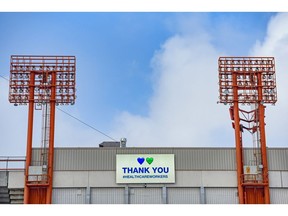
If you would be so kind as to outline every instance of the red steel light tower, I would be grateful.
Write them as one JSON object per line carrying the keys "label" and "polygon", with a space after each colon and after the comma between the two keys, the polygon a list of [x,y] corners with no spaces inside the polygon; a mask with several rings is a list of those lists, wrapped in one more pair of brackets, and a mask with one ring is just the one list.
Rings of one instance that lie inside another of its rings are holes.
{"label": "red steel light tower", "polygon": [[[25,174],[24,199],[24,204],[51,204],[52,198],[53,169],[54,149],[55,112],[56,105],[70,104],[74,105],[76,97],[75,92],[76,56],[42,56],[12,55],[10,63],[10,78],[9,101],[15,105],[24,105],[29,104],[28,119],[27,144]],[[41,148],[41,156],[36,161],[32,161],[33,125],[34,109],[43,111],[42,141]]]}
{"label": "red steel light tower", "polygon": [[[240,204],[270,204],[268,166],[266,149],[265,126],[265,103],[270,104],[275,104],[277,100],[275,65],[274,57],[220,57],[218,60],[220,103],[230,104],[230,116],[232,121],[232,125],[235,131],[236,150],[237,172],[238,192]],[[246,130],[252,135],[253,141],[253,154],[248,156],[243,149],[243,140],[242,133]],[[244,110],[244,105],[250,105],[250,110]]]}

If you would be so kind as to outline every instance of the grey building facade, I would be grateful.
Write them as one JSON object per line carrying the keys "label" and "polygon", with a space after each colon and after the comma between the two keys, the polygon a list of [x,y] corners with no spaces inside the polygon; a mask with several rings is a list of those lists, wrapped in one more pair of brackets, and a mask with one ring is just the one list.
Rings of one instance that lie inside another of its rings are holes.
{"label": "grey building facade", "polygon": [[[238,204],[236,163],[235,154],[235,148],[126,148],[110,147],[108,148],[55,148],[54,163],[53,196],[52,203],[57,204]],[[174,154],[175,158],[175,183],[138,183],[116,184],[116,155],[120,154]],[[268,148],[270,198],[272,204],[288,204],[288,148]],[[9,171],[7,179],[8,189],[15,194],[15,191],[21,191],[24,187],[24,171]],[[40,149],[33,149],[33,160],[36,164],[40,159]],[[249,164],[248,157],[253,154],[253,149],[244,149],[245,153],[244,164]]]}

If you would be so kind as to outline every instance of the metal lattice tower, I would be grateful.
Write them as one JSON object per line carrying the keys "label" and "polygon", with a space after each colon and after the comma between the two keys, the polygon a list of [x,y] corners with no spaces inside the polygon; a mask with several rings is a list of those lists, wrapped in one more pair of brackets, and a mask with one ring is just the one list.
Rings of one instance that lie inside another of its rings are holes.
{"label": "metal lattice tower", "polygon": [[[24,195],[24,203],[51,203],[52,199],[53,166],[54,154],[55,107],[55,105],[74,104],[76,98],[75,94],[76,56],[38,56],[16,55],[12,55],[10,62],[10,78],[9,101],[15,105],[24,105],[29,104],[28,119],[27,145],[26,156],[25,178]],[[34,113],[34,109],[43,111],[42,135],[41,152],[41,157],[39,161],[32,161],[33,125]]]}
{"label": "metal lattice tower", "polygon": [[[237,174],[239,201],[241,204],[250,203],[270,203],[269,187],[268,166],[266,148],[266,144],[264,114],[265,108],[264,104],[275,104],[277,100],[276,80],[275,71],[275,64],[274,57],[220,57],[218,60],[219,84],[219,102],[230,106],[230,115],[235,133],[237,169]],[[254,153],[252,157],[245,160],[244,162],[243,140],[242,134],[245,129],[252,135]],[[244,109],[248,105],[251,110]]]}

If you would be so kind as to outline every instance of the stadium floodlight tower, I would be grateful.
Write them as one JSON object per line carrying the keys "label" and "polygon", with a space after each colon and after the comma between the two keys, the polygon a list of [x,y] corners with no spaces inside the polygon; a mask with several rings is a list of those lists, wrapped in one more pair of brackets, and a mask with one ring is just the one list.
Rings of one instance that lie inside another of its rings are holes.
{"label": "stadium floodlight tower", "polygon": [[[237,173],[239,204],[270,204],[269,186],[268,167],[266,148],[265,127],[264,117],[265,119],[265,108],[264,104],[275,104],[277,100],[275,66],[274,57],[221,57],[218,59],[219,81],[219,94],[220,92],[219,103],[230,104],[230,115],[235,133],[236,149]],[[243,150],[243,140],[242,133],[246,130],[252,135],[253,145],[253,154],[249,154],[249,151]],[[244,105],[248,105],[249,110],[244,110]]]}
{"label": "stadium floodlight tower", "polygon": [[[75,104],[75,84],[76,56],[42,56],[12,55],[10,62],[10,78],[9,101],[16,106],[29,104],[28,117],[27,145],[26,154],[25,176],[24,195],[24,204],[50,204],[52,200],[53,167],[54,151],[54,140],[55,118],[55,113],[56,105],[71,104]],[[33,120],[34,114],[34,108],[37,110],[42,110],[43,115],[41,153],[36,160],[32,161]]]}

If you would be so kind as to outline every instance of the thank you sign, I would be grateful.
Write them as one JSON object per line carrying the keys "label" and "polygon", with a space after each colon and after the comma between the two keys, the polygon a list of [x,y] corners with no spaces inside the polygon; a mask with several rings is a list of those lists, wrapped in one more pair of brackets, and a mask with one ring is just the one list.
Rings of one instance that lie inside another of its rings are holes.
{"label": "thank you sign", "polygon": [[121,154],[116,156],[116,183],[175,183],[175,173],[174,158],[174,154]]}

